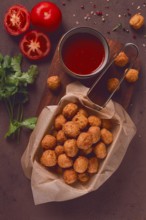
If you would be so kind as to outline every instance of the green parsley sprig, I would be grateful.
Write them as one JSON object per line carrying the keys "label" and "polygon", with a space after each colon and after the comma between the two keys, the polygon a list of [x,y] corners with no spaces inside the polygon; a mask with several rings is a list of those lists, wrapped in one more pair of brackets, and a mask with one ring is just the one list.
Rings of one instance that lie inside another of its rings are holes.
{"label": "green parsley sprig", "polygon": [[7,133],[6,131],[5,137],[11,137],[16,135],[18,136],[20,132],[20,128],[25,127],[30,129],[34,129],[37,119],[36,117],[25,119],[23,119],[23,108],[24,104],[28,101],[29,98],[28,89],[27,90],[28,85],[33,84],[38,74],[38,69],[36,65],[31,65],[26,72],[23,72],[21,68],[22,56],[21,54],[18,55],[13,57],[9,56],[8,55],[4,56],[0,53],[0,101],[4,102],[5,105],[7,109],[9,117],[9,127]]}

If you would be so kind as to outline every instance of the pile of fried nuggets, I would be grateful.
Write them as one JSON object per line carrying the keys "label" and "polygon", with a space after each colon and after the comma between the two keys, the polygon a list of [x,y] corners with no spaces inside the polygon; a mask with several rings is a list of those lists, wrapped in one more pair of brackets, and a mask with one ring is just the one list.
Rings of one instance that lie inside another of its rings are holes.
{"label": "pile of fried nuggets", "polygon": [[107,149],[109,145],[113,142],[113,135],[111,131],[112,127],[112,120],[108,119],[101,119],[94,115],[90,114],[83,108],[78,103],[70,103],[66,104],[61,113],[57,115],[54,121],[52,128],[50,132],[44,136],[41,142],[41,147],[43,151],[40,157],[40,163],[51,171],[55,172],[59,175],[62,175],[64,180],[66,184],[72,184],[78,181],[82,183],[87,183],[92,175],[97,173],[99,169],[100,163],[107,155]]}

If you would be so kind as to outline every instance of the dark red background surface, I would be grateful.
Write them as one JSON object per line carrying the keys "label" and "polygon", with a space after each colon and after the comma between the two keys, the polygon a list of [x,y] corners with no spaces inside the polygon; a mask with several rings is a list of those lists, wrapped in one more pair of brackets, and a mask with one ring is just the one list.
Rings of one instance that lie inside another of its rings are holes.
{"label": "dark red background surface", "polygon": [[[7,129],[8,121],[7,112],[0,102],[0,219],[5,220],[43,220],[47,219],[54,220],[80,219],[119,220],[142,220],[146,219],[146,212],[145,208],[146,200],[146,141],[145,137],[146,123],[146,116],[145,112],[146,108],[146,68],[145,64],[146,50],[146,38],[143,37],[146,33],[146,25],[139,31],[135,31],[130,28],[128,22],[131,14],[140,13],[146,16],[146,9],[144,1],[110,0],[93,0],[89,1],[85,0],[68,0],[60,1],[54,1],[61,9],[63,16],[63,20],[62,25],[58,31],[50,35],[52,46],[52,51],[49,57],[40,62],[35,63],[39,66],[39,76],[35,84],[30,91],[30,101],[25,107],[25,117],[29,117],[35,115],[43,93],[43,89],[46,83],[50,65],[58,42],[62,34],[73,27],[82,26],[89,26],[98,30],[106,37],[118,41],[122,43],[133,42],[138,45],[140,52],[141,67],[140,78],[138,82],[128,111],[137,127],[137,133],[130,145],[122,163],[119,168],[109,180],[101,187],[96,191],[77,199],[69,201],[55,203],[55,202],[34,206],[29,179],[28,181],[23,174],[20,162],[21,157],[28,143],[30,133],[27,131],[22,131],[20,143],[4,140],[4,135]],[[39,1],[31,0],[32,1],[25,0],[13,1],[8,0],[0,2],[0,22],[1,26],[0,35],[0,52],[4,54],[14,55],[20,52],[18,46],[19,38],[9,36],[5,31],[3,27],[3,16],[8,7],[17,3],[25,5],[29,10]],[[111,31],[120,21],[123,25],[123,27],[129,30],[129,34],[119,28],[116,32]],[[24,58],[23,63],[24,69],[33,63]],[[105,21],[102,21],[102,16],[92,14],[98,10],[103,12]]]}

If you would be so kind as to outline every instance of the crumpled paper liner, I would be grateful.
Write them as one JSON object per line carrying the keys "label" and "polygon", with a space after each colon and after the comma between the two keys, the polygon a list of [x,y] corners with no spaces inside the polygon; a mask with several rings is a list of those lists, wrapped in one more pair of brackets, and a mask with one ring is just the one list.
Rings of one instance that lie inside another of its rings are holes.
{"label": "crumpled paper liner", "polygon": [[[116,171],[120,164],[125,154],[129,144],[136,132],[136,128],[134,124],[122,106],[117,103],[110,101],[106,107],[102,110],[98,111],[97,105],[89,101],[86,96],[88,89],[79,83],[73,83],[68,85],[66,90],[66,94],[59,102],[58,106],[48,106],[43,109],[38,119],[37,125],[32,133],[27,147],[22,157],[21,161],[23,170],[25,175],[31,180],[31,184],[34,201],[35,205],[52,201],[63,201],[76,198],[86,194],[97,189]],[[74,186],[71,186],[64,183],[63,179],[56,174],[50,172],[38,162],[38,158],[40,146],[40,143],[44,135],[51,128],[54,118],[67,103],[77,101],[81,103],[86,108],[95,115],[97,115],[101,118],[110,118],[114,120],[114,127],[112,132],[114,136],[114,140],[112,144],[108,147],[108,154],[101,164],[98,173],[93,176],[87,184],[82,184],[78,183]]]}

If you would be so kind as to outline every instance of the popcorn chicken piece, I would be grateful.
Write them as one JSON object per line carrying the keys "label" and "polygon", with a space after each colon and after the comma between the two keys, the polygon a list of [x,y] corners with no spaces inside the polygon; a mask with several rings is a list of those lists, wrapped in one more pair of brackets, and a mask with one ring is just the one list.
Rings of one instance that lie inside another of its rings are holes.
{"label": "popcorn chicken piece", "polygon": [[101,119],[99,117],[92,115],[88,117],[88,121],[90,126],[96,126],[100,127],[101,125]]}
{"label": "popcorn chicken piece", "polygon": [[102,142],[101,142],[97,144],[94,149],[94,152],[97,158],[102,159],[104,159],[107,155],[107,150],[106,145]]}
{"label": "popcorn chicken piece", "polygon": [[64,146],[64,152],[65,152],[67,156],[71,157],[75,157],[76,156],[78,152],[77,141],[74,139],[69,139],[65,141]]}
{"label": "popcorn chicken piece", "polygon": [[77,145],[79,149],[84,149],[85,150],[89,149],[92,145],[93,144],[92,135],[88,132],[84,132],[80,133],[80,134],[77,139]]}
{"label": "popcorn chicken piece", "polygon": [[91,174],[97,173],[99,168],[99,164],[97,158],[95,157],[91,157],[93,158],[89,158],[89,160],[87,172]]}
{"label": "popcorn chicken piece", "polygon": [[133,83],[137,81],[139,77],[139,71],[135,69],[129,69],[125,76],[126,81],[130,83]]}
{"label": "popcorn chicken piece", "polygon": [[73,165],[74,170],[78,173],[83,173],[87,170],[88,166],[88,159],[87,158],[83,156],[79,156],[75,161]]}
{"label": "popcorn chicken piece", "polygon": [[77,113],[73,118],[72,121],[76,122],[79,126],[80,130],[82,130],[86,128],[88,124],[88,120],[87,117],[86,117],[82,114]]}
{"label": "popcorn chicken piece", "polygon": [[47,149],[53,149],[56,145],[57,142],[55,137],[52,135],[48,134],[46,135],[45,135],[41,142],[41,144],[42,148]]}
{"label": "popcorn chicken piece", "polygon": [[48,167],[52,167],[56,165],[57,161],[57,157],[54,150],[45,150],[42,155],[40,159],[40,163],[45,166]]}
{"label": "popcorn chicken piece", "polygon": [[90,148],[86,149],[84,149],[80,150],[80,154],[83,155],[88,155],[92,153],[93,149],[91,146]]}
{"label": "popcorn chicken piece", "polygon": [[57,133],[56,138],[58,143],[59,142],[61,144],[63,144],[67,139],[67,138],[64,131],[63,130],[59,130]]}
{"label": "popcorn chicken piece", "polygon": [[107,89],[111,94],[114,90],[115,92],[115,89],[118,89],[116,88],[120,89],[118,88],[120,83],[120,82],[118,78],[110,78],[109,80],[108,78],[107,85]]}
{"label": "popcorn chicken piece", "polygon": [[59,115],[55,118],[54,126],[56,128],[54,129],[61,130],[63,125],[64,124],[66,123],[66,121],[65,117],[61,114]]}
{"label": "popcorn chicken piece", "polygon": [[78,124],[72,121],[70,121],[66,122],[63,126],[63,130],[66,136],[70,138],[75,138],[79,135],[80,131],[79,126]]}
{"label": "popcorn chicken piece", "polygon": [[143,16],[139,14],[136,14],[132,16],[129,21],[130,26],[136,30],[140,29],[144,24],[144,17]]}
{"label": "popcorn chicken piece", "polygon": [[101,127],[104,128],[108,129],[106,130],[111,130],[113,125],[112,124],[112,120],[108,119],[102,119],[102,123]]}
{"label": "popcorn chicken piece", "polygon": [[124,67],[129,61],[129,59],[127,55],[126,56],[125,51],[124,53],[123,51],[119,53],[116,57],[114,61],[115,65],[120,67]]}
{"label": "popcorn chicken piece", "polygon": [[86,110],[82,108],[80,108],[77,113],[78,114],[85,115],[83,116],[88,117],[88,114]]}
{"label": "popcorn chicken piece", "polygon": [[59,155],[64,153],[64,147],[61,145],[57,145],[55,148],[55,152],[58,157]]}
{"label": "popcorn chicken piece", "polygon": [[108,145],[112,143],[113,141],[113,134],[108,130],[104,128],[102,129],[101,130],[101,138],[104,143]]}
{"label": "popcorn chicken piece", "polygon": [[62,112],[65,118],[69,119],[73,118],[75,114],[76,114],[78,110],[78,106],[74,103],[69,103],[64,107]]}
{"label": "popcorn chicken piece", "polygon": [[53,76],[48,77],[47,82],[48,87],[52,90],[55,91],[59,89],[61,85],[61,81],[59,77],[60,76],[55,75]]}
{"label": "popcorn chicken piece", "polygon": [[74,171],[76,170],[70,169],[66,170],[65,170],[63,174],[63,178],[65,182],[65,183],[70,184],[72,184],[76,182],[77,180],[77,173]]}
{"label": "popcorn chicken piece", "polygon": [[88,173],[84,172],[86,173],[78,173],[78,180],[82,183],[84,183],[88,182],[90,178]]}
{"label": "popcorn chicken piece", "polygon": [[59,166],[62,168],[70,168],[73,164],[73,163],[72,159],[68,157],[64,152],[62,155],[61,153],[58,157],[58,161],[57,161]]}
{"label": "popcorn chicken piece", "polygon": [[93,144],[97,143],[100,139],[100,133],[101,135],[100,128],[96,126],[91,126],[88,130],[88,131],[92,136],[92,138]]}

